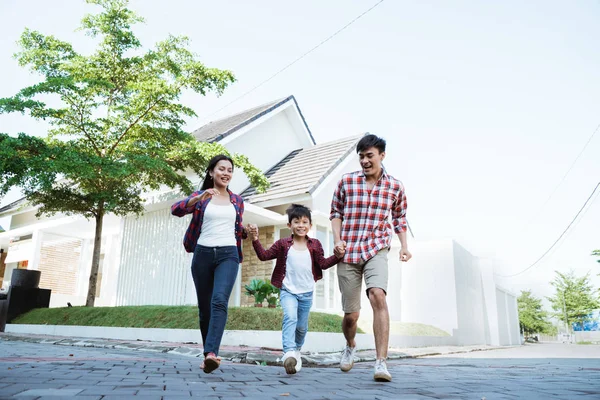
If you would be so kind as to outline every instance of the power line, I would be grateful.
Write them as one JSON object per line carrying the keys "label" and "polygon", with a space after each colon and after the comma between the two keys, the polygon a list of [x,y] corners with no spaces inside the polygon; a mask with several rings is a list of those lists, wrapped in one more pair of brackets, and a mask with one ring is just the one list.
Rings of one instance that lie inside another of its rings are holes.
{"label": "power line", "polygon": [[541,261],[554,247],[561,239],[566,233],[584,209],[590,200],[594,195],[596,191],[600,186],[600,182],[598,182],[594,189],[583,205],[569,224],[554,243],[532,264],[526,268],[519,272],[514,274],[508,275],[504,275],[494,274],[499,277],[508,278],[513,277],[521,274],[527,271],[533,267]]}
{"label": "power line", "polygon": [[204,119],[209,118],[214,115],[241,99],[260,87],[267,83],[286,70],[292,66],[303,58],[317,49],[340,33],[362,17],[382,3],[385,0],[380,0],[375,4],[349,22],[341,28],[312,48],[276,72],[268,78],[252,88],[243,94],[225,105],[216,111],[204,117]]}
{"label": "power line", "polygon": [[566,172],[558,184],[553,190],[542,206],[537,209],[541,211],[548,203],[554,195],[558,189],[563,183],[581,156],[600,128],[600,123],[598,125],[589,138],[582,149],[579,153]]}

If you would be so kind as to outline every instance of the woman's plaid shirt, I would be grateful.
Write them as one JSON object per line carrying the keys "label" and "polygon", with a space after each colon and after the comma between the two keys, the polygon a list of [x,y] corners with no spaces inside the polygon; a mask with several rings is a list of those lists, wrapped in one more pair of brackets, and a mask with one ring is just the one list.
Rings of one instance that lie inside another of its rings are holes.
{"label": "woman's plaid shirt", "polygon": [[[347,243],[345,256],[343,262],[355,264],[368,260],[376,255],[378,251],[391,246],[392,236],[392,225],[396,233],[405,232],[407,228],[406,212],[407,202],[403,184],[398,180],[387,174],[384,169],[382,176],[369,192],[366,179],[362,171],[345,174],[339,182],[332,199],[330,219],[338,218],[342,220],[341,239]],[[391,213],[392,224],[388,221]]]}
{"label": "woman's plaid shirt", "polygon": [[[192,218],[184,236],[183,242],[185,250],[189,253],[194,252],[201,232],[205,210],[212,197],[209,197],[203,201],[199,201],[192,206],[188,206],[188,202],[194,197],[202,194],[204,191],[200,190],[193,193],[185,199],[174,203],[171,207],[171,211],[172,215],[181,217],[192,213]],[[242,197],[234,193],[227,189],[230,197],[230,200],[236,211],[236,219],[234,229],[240,264],[243,261],[242,240],[247,238],[247,233],[243,226],[242,221],[244,210],[244,203]]]}

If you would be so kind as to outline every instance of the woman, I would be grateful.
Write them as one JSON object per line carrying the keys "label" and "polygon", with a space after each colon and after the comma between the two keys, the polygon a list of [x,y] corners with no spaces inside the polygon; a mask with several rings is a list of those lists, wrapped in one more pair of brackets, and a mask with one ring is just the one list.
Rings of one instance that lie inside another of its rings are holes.
{"label": "woman", "polygon": [[221,362],[218,354],[227,319],[228,301],[238,273],[239,265],[242,261],[241,241],[248,236],[242,224],[242,217],[244,210],[243,199],[238,195],[231,192],[228,188],[234,169],[233,159],[225,155],[217,155],[210,160],[201,190],[195,192],[187,198],[174,204],[171,208],[172,214],[179,217],[192,213],[192,219],[184,237],[184,246],[187,252],[194,253],[191,269],[196,291],[198,303],[200,326],[204,349],[204,361],[201,367],[206,374],[218,368]]}

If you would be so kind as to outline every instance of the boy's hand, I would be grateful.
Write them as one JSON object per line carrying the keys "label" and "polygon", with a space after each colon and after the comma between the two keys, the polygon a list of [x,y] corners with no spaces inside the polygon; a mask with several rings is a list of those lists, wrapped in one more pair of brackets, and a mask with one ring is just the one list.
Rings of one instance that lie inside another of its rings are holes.
{"label": "boy's hand", "polygon": [[258,226],[255,224],[248,224],[247,227],[248,234],[250,235],[252,240],[258,240]]}
{"label": "boy's hand", "polygon": [[337,258],[343,258],[345,254],[346,246],[346,242],[344,241],[340,241],[335,245],[334,249],[334,253]]}

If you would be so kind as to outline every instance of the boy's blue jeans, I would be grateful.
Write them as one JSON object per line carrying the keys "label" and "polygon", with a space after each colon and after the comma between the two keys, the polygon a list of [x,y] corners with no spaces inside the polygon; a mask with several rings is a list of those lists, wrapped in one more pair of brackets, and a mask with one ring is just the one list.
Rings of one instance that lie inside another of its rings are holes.
{"label": "boy's blue jeans", "polygon": [[300,294],[294,294],[282,288],[280,291],[280,303],[283,310],[282,333],[282,341],[284,354],[289,351],[301,350],[301,348],[304,343],[308,328],[309,313],[312,305],[313,292],[309,292]]}

